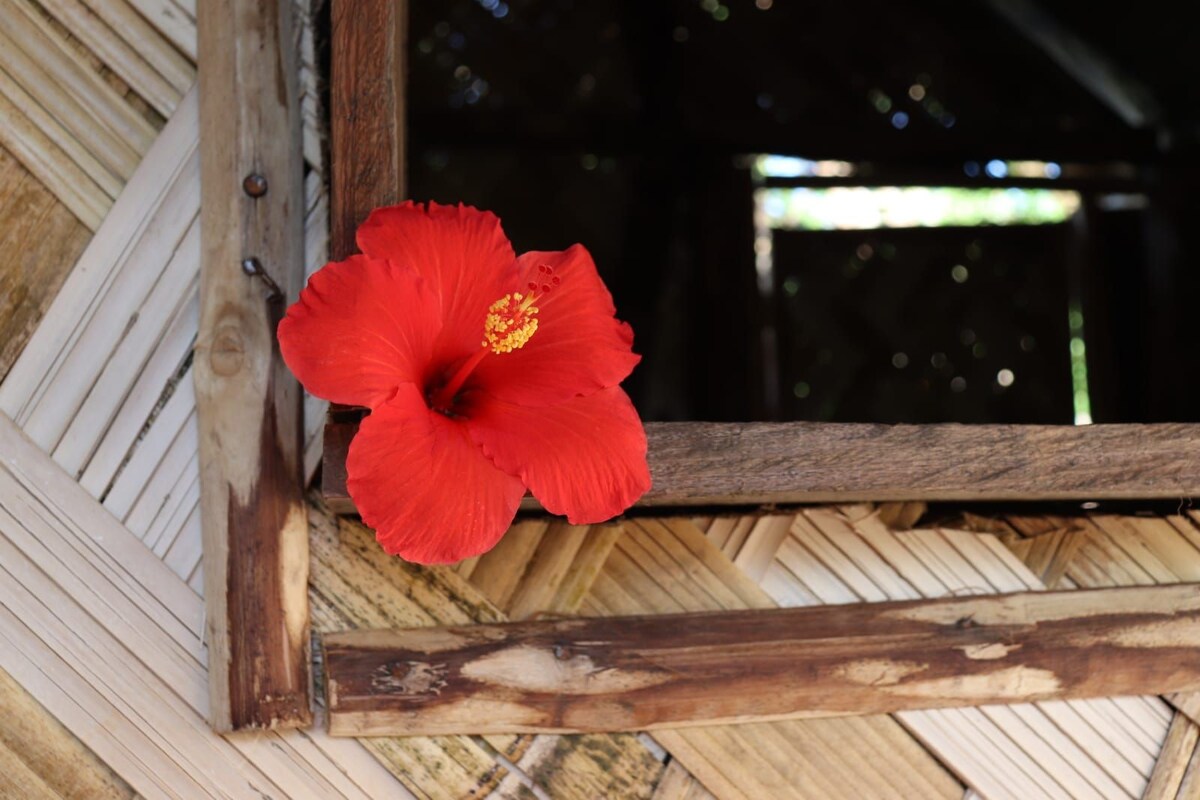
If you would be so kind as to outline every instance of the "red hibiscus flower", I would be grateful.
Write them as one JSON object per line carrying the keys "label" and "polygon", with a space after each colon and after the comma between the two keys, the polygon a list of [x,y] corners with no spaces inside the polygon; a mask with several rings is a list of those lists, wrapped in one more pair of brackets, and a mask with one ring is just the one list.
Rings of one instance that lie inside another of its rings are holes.
{"label": "red hibiscus flower", "polygon": [[527,487],[547,510],[578,524],[600,522],[621,513],[649,488],[645,433],[636,411],[619,385],[641,358],[632,352],[632,330],[616,319],[614,306],[588,252],[578,244],[564,251],[515,254],[495,215],[472,208],[407,203],[374,211],[356,233],[361,254],[327,265],[314,275],[277,328],[284,361],[310,392],[329,401],[370,408],[347,455],[348,492],[386,551],[418,563],[451,563],[489,550],[509,527]]}

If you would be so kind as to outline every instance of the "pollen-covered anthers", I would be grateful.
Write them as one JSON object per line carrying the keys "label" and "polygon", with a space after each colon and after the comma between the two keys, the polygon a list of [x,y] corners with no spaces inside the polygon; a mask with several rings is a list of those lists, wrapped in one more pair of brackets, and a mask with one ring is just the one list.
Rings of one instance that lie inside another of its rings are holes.
{"label": "pollen-covered anthers", "polygon": [[520,292],[506,295],[491,305],[485,323],[485,338],[482,344],[498,354],[511,352],[524,346],[536,331],[538,324],[536,317],[539,309],[533,305],[535,295],[524,295]]}
{"label": "pollen-covered anthers", "polygon": [[539,310],[535,302],[560,284],[560,279],[549,265],[538,265],[538,281],[529,281],[527,294],[519,292],[508,294],[490,306],[485,323],[485,337],[482,344],[498,354],[510,353],[523,347],[538,329],[537,314]]}

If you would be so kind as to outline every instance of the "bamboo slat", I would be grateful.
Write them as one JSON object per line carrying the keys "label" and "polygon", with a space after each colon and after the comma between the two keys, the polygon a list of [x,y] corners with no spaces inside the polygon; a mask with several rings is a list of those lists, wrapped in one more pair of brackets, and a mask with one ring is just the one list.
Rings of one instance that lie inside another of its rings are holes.
{"label": "bamboo slat", "polygon": [[0,382],[2,382],[67,276],[71,265],[86,245],[90,232],[33,176],[7,151],[0,147]]}
{"label": "bamboo slat", "polygon": [[316,731],[225,739],[213,735],[202,717],[207,710],[207,681],[201,637],[203,602],[173,573],[4,417],[0,417],[0,447],[7,456],[0,469],[0,544],[5,575],[0,585],[0,664],[139,793],[148,797],[190,791],[199,797],[222,791],[229,797],[261,796],[260,788],[292,796],[369,797],[386,793],[378,771],[348,772],[344,764],[362,765],[362,747],[354,742],[336,742]]}
{"label": "bamboo slat", "polygon": [[[5,721],[0,731],[0,797],[23,798],[37,796],[29,792],[28,784],[41,785],[50,797],[71,800],[131,800],[134,792],[65,727],[42,707],[9,675],[0,670],[0,715]],[[23,772],[37,777],[36,782],[26,779],[26,786],[18,786],[12,776]]]}
{"label": "bamboo slat", "polygon": [[0,145],[6,148],[24,164],[27,169],[58,197],[77,219],[90,230],[97,229],[109,208],[110,199],[67,154],[62,151],[44,131],[9,99],[11,80],[0,64],[0,118],[4,123],[0,128]]}
{"label": "bamboo slat", "polygon": [[122,0],[44,0],[41,5],[164,117],[170,117],[179,101],[195,79],[195,69]]}
{"label": "bamboo slat", "polygon": [[92,151],[96,158],[120,178],[128,179],[157,134],[153,126],[143,117],[50,29],[41,15],[27,0],[12,0],[0,7],[0,22],[4,27],[8,41],[2,52],[5,68],[40,104]]}

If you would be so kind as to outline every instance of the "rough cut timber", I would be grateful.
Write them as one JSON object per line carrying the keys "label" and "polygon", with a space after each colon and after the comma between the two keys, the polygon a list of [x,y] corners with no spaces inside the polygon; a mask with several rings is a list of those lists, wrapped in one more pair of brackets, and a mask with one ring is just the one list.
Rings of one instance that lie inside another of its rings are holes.
{"label": "rough cut timber", "polygon": [[[1200,495],[1200,425],[1180,424],[1060,426],[966,425],[897,425],[810,423],[651,423],[646,426],[653,486],[639,503],[645,506],[682,506],[908,500],[1008,500],[1176,498]],[[354,510],[345,488],[345,456],[362,412],[341,410],[330,415],[325,432],[323,492],[331,507],[342,513]]]}
{"label": "rough cut timber", "polygon": [[278,355],[275,328],[288,300],[297,296],[304,274],[302,147],[295,36],[291,3],[248,0],[208,0],[199,6],[202,203],[201,320],[194,364],[201,467],[201,503],[211,691],[211,723],[218,730],[307,726],[311,723],[307,592],[308,526],[302,491],[301,392]]}
{"label": "rough cut timber", "polygon": [[1166,692],[1200,688],[1200,586],[1176,585],[780,609],[609,619],[583,619],[397,631],[360,631],[326,635],[324,647],[331,734],[350,736],[609,731],[650,729],[792,718],[884,713],[902,710]]}
{"label": "rough cut timber", "polygon": [[338,261],[357,251],[354,232],[373,208],[399,202],[405,195],[404,148],[405,91],[405,46],[407,15],[407,0],[334,0],[331,9],[332,24],[331,67],[331,258]]}

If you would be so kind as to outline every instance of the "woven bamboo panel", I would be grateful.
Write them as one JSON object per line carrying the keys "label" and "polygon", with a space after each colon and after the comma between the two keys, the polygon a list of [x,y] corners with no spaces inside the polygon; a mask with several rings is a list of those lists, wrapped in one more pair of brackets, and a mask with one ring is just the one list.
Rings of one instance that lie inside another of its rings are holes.
{"label": "woven bamboo panel", "polygon": [[[440,797],[568,798],[961,797],[967,787],[985,797],[1187,797],[1200,788],[1200,699],[1144,698],[709,728],[643,735],[436,737],[358,741],[329,739],[319,730],[223,740],[207,730],[200,562],[197,441],[189,358],[197,328],[198,211],[195,9],[193,0],[13,0],[0,6],[0,410],[0,738],[0,797]],[[311,604],[317,630],[533,618],[806,605],[969,592],[1198,580],[1200,533],[1195,516],[963,519],[952,529],[915,530],[925,510],[920,504],[809,509],[800,513],[700,519],[634,519],[619,525],[577,527],[545,520],[521,521],[493,552],[452,568],[418,569],[385,557],[362,526],[333,518],[313,503]],[[299,1],[306,183],[306,266],[324,263],[328,225],[311,7]],[[306,405],[309,474],[318,464],[323,405],[310,397]]]}

